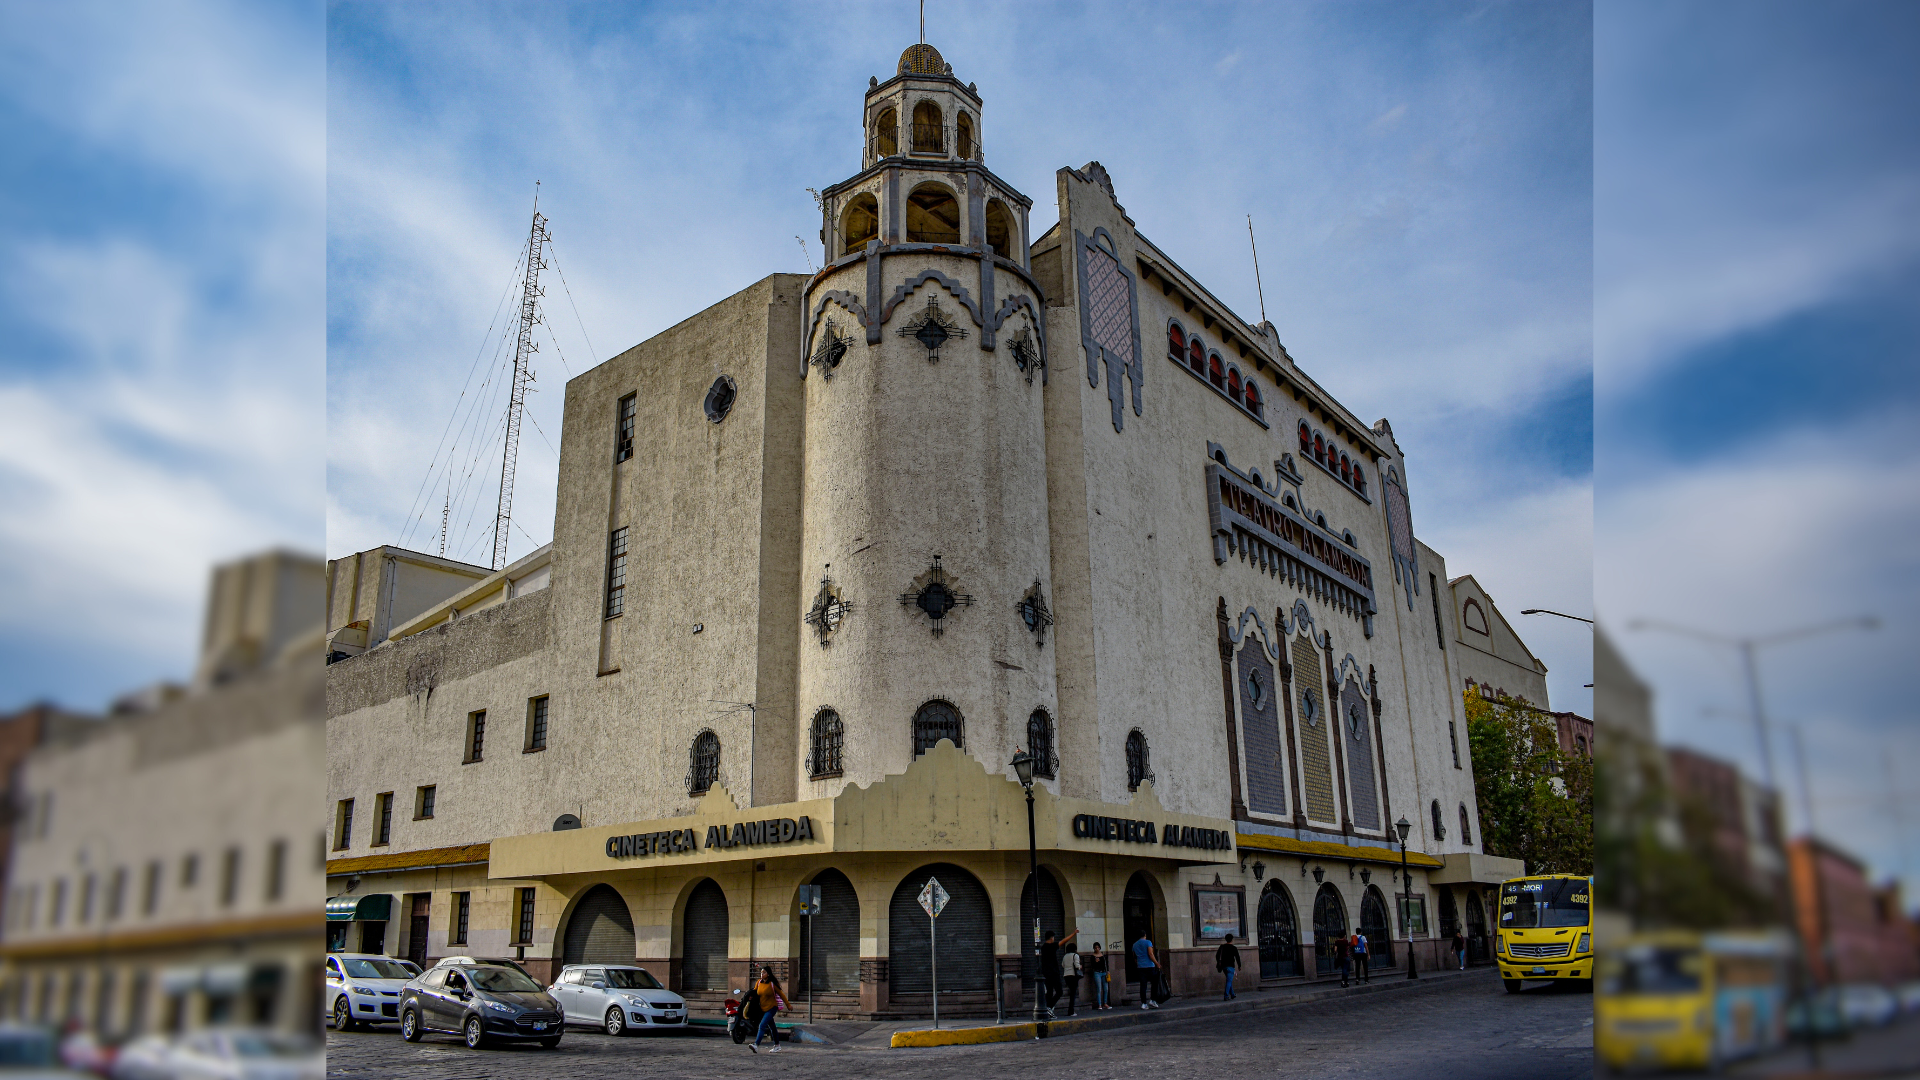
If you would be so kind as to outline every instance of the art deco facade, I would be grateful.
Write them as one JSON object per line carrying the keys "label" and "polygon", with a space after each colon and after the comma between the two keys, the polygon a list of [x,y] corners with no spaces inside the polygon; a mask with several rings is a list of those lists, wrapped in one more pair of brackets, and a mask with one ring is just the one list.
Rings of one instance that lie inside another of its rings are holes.
{"label": "art deco facade", "polygon": [[[416,955],[514,955],[543,973],[571,960],[640,959],[699,1005],[768,962],[814,994],[825,1013],[874,1016],[921,1013],[930,1005],[929,922],[913,899],[931,875],[955,898],[937,923],[941,1009],[989,1009],[998,973],[1019,971],[1032,919],[1116,946],[1147,933],[1171,960],[1178,993],[1208,986],[1223,936],[1256,950],[1265,979],[1315,977],[1318,942],[1352,926],[1433,953],[1443,924],[1485,927],[1483,887],[1520,868],[1480,854],[1446,567],[1414,534],[1416,475],[1385,422],[1363,423],[1294,362],[1271,325],[1249,326],[1140,233],[1099,164],[1057,172],[1058,225],[1031,236],[1031,201],[987,167],[983,97],[923,45],[865,92],[862,170],[821,192],[828,265],[813,276],[772,275],[568,383],[553,547],[438,604],[391,620],[391,638],[329,667],[329,877],[336,945]],[[1018,749],[1037,757],[1038,899],[1028,881],[1025,800],[1008,763]],[[1400,858],[1391,829],[1410,821],[1411,920],[1393,916]],[[817,934],[796,909],[801,884],[823,889]],[[362,618],[336,586],[330,628]]]}

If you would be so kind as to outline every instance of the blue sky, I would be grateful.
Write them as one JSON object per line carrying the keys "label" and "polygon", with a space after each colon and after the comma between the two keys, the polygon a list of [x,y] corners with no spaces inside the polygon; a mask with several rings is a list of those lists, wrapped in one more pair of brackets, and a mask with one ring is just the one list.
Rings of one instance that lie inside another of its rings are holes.
{"label": "blue sky", "polygon": [[[1410,457],[1417,532],[1514,610],[1537,605],[1585,613],[1591,605],[1591,30],[1584,4],[928,4],[928,39],[981,94],[987,164],[1035,200],[1035,234],[1055,220],[1054,171],[1100,159],[1139,228],[1251,322],[1260,318],[1245,218],[1256,219],[1267,312],[1302,365],[1368,421],[1386,415]],[[418,493],[524,238],[535,179],[568,289],[550,288],[529,431],[523,435],[511,554],[548,540],[564,379],[769,274],[817,266],[819,218],[806,187],[825,187],[858,169],[866,78],[888,75],[917,32],[913,4],[853,5],[849,22],[796,6],[340,4],[328,14],[328,554],[396,540],[437,551],[440,499]],[[1551,668],[1555,704],[1587,710],[1588,631],[1567,623],[1522,628]],[[486,561],[492,490],[474,481],[454,515],[449,555]]]}
{"label": "blue sky", "polygon": [[1762,652],[1761,672],[1775,758],[1797,832],[1808,819],[1794,778],[1788,722],[1803,730],[1815,820],[1821,832],[1868,859],[1877,874],[1904,873],[1910,903],[1920,892],[1920,741],[1909,677],[1920,631],[1914,619],[1920,588],[1913,537],[1920,524],[1920,368],[1914,361],[1920,338],[1920,113],[1910,60],[1920,51],[1920,10],[1909,4],[1727,5],[1634,2],[1605,5],[1596,33],[1596,603],[1625,653],[1656,688],[1662,735],[1761,772],[1760,752],[1733,650],[1626,627],[1633,619],[1659,619],[1725,635],[1763,635],[1868,613],[1882,619],[1881,630],[1828,635]]}

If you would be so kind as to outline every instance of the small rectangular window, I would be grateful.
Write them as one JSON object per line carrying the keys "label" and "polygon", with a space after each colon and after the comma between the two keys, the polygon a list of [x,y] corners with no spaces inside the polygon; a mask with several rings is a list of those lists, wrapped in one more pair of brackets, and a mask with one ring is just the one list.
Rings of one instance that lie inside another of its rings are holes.
{"label": "small rectangular window", "polygon": [[636,414],[637,394],[629,394],[618,401],[618,421],[616,445],[616,462],[623,462],[631,458],[633,451],[633,444]]}
{"label": "small rectangular window", "polygon": [[1445,648],[1445,633],[1437,585],[1437,579],[1435,575],[1429,573],[1429,584],[1433,610],[1436,626],[1436,645],[1442,652]]}
{"label": "small rectangular window", "polygon": [[197,854],[190,853],[183,857],[181,865],[180,883],[183,888],[191,888],[197,884],[198,861]]}
{"label": "small rectangular window", "polygon": [[394,795],[391,791],[377,795],[375,828],[372,846],[384,846],[390,844],[391,837]]}
{"label": "small rectangular window", "polygon": [[241,850],[237,847],[229,847],[223,857],[219,903],[224,907],[231,907],[237,899],[241,857]]}
{"label": "small rectangular window", "polygon": [[284,891],[284,877],[287,847],[287,841],[277,838],[269,847],[265,899],[270,902],[281,900]]}
{"label": "small rectangular window", "polygon": [[467,892],[457,892],[452,895],[453,905],[453,924],[451,928],[451,944],[467,944],[468,936],[471,894]]}
{"label": "small rectangular window", "polygon": [[483,760],[486,717],[485,709],[468,714],[469,719],[466,743],[466,755],[463,760],[464,763],[473,763]]}
{"label": "small rectangular window", "polygon": [[55,879],[51,893],[49,925],[57,927],[64,922],[67,893],[67,882],[65,878]]}
{"label": "small rectangular window", "polygon": [[161,881],[163,874],[163,864],[156,860],[149,863],[146,869],[141,901],[141,911],[144,916],[151,916],[156,913],[159,904]]}
{"label": "small rectangular window", "polygon": [[542,695],[529,700],[527,736],[525,750],[529,752],[542,751],[547,747],[549,696]]}
{"label": "small rectangular window", "polygon": [[336,831],[335,835],[334,850],[345,850],[350,849],[354,800],[350,798],[339,800],[337,806]]}
{"label": "small rectangular window", "polygon": [[83,925],[93,921],[95,903],[96,887],[96,877],[89,872],[82,880],[78,918],[78,922]]}
{"label": "small rectangular window", "polygon": [[628,541],[628,528],[623,526],[610,534],[605,611],[605,618],[610,619],[618,617],[623,613]]}
{"label": "small rectangular window", "polygon": [[530,887],[517,889],[518,899],[518,914],[514,944],[530,944],[532,940],[534,921],[535,899],[535,889]]}
{"label": "small rectangular window", "polygon": [[119,920],[124,914],[125,895],[127,883],[127,870],[124,866],[115,868],[111,877],[106,900],[106,918],[110,921]]}
{"label": "small rectangular window", "polygon": [[429,819],[434,818],[437,787],[433,785],[417,787],[415,809],[415,820]]}
{"label": "small rectangular window", "polygon": [[1457,738],[1457,722],[1449,720],[1449,737],[1452,754],[1453,766],[1457,769],[1461,768],[1459,749]]}

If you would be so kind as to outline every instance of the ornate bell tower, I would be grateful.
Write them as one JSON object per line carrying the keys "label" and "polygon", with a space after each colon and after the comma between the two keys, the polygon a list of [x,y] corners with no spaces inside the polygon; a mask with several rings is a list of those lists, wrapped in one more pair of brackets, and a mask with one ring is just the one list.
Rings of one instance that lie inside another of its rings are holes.
{"label": "ornate bell tower", "polygon": [[892,79],[871,79],[862,104],[862,169],[821,195],[827,265],[806,285],[801,363],[805,387],[802,541],[810,605],[824,595],[837,616],[811,618],[799,663],[799,745],[807,746],[813,719],[831,708],[845,727],[844,775],[816,778],[812,760],[802,761],[801,797],[829,796],[846,782],[869,783],[904,769],[933,734],[946,730],[994,771],[1002,771],[1036,711],[1056,723],[1051,635],[1023,613],[1051,594],[1042,399],[1048,375],[1043,296],[1029,272],[1028,200],[987,169],[983,144],[982,99],[974,85],[961,83],[934,47],[916,43],[902,54]]}

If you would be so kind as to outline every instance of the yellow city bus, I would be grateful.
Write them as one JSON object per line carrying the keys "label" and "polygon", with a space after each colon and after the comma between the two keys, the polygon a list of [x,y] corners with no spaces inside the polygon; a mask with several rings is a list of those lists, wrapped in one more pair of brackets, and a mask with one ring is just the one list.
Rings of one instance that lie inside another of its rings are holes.
{"label": "yellow city bus", "polygon": [[1714,1069],[1727,1062],[1784,1046],[1791,940],[1785,933],[1668,931],[1636,935],[1610,947],[1598,964],[1599,986],[1595,1001],[1595,1055],[1611,1070],[1643,1066]]}
{"label": "yellow city bus", "polygon": [[1517,993],[1528,983],[1573,982],[1590,987],[1593,973],[1591,895],[1591,877],[1566,875],[1542,875],[1512,879],[1502,883],[1496,940],[1496,956],[1506,992]]}

